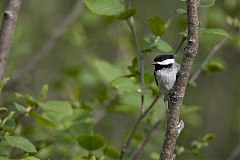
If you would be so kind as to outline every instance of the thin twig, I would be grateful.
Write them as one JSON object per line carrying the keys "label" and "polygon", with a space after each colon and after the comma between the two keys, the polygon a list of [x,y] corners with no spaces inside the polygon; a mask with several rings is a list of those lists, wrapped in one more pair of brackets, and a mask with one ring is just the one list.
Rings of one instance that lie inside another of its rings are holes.
{"label": "thin twig", "polygon": [[159,98],[160,96],[160,94],[156,95],[156,96],[150,105],[143,114],[140,114],[132,130],[131,131],[131,132],[126,142],[127,143],[124,143],[121,149],[121,152],[119,160],[122,160],[129,146],[134,135],[140,124],[140,123],[151,110]]}
{"label": "thin twig", "polygon": [[240,144],[238,144],[238,145],[233,151],[229,157],[228,160],[239,160],[240,158]]}
{"label": "thin twig", "polygon": [[[137,51],[138,68],[140,73],[141,85],[141,89],[143,92],[145,88],[144,79],[144,64],[143,57],[140,47],[136,31],[134,26],[135,26],[134,18],[132,15],[127,21],[127,23],[129,26],[131,30],[133,38],[134,38],[134,40]],[[141,95],[141,114],[143,114],[144,110],[144,95]],[[126,1],[128,8],[131,8],[131,2],[130,0],[126,0]]]}
{"label": "thin twig", "polygon": [[21,5],[22,0],[8,0],[8,2],[6,8],[4,12],[2,24],[0,32],[0,81],[2,80],[4,75],[5,69],[7,65],[7,62],[10,49],[13,36],[16,24],[17,19]]}
{"label": "thin twig", "polygon": [[82,0],[77,0],[73,8],[63,21],[55,30],[49,39],[44,43],[42,48],[39,52],[35,53],[33,58],[27,63],[23,64],[26,66],[24,66],[18,70],[15,74],[13,74],[11,79],[7,86],[10,87],[18,85],[24,77],[28,75],[38,68],[38,67],[42,61],[43,62],[49,54],[51,54],[52,49],[54,48],[57,42],[67,30],[76,20],[79,16],[79,15],[83,8],[83,4]]}
{"label": "thin twig", "polygon": [[208,55],[203,62],[196,72],[192,75],[189,81],[192,82],[194,82],[200,75],[204,69],[208,64],[209,62],[216,53],[222,48],[229,38],[227,37],[223,39],[223,40],[216,44]]}
{"label": "thin twig", "polygon": [[169,109],[169,113],[168,118],[167,127],[163,144],[160,157],[161,160],[174,160],[176,155],[174,154],[174,150],[176,143],[177,140],[180,133],[184,127],[184,122],[179,120],[181,106],[183,101],[184,96],[191,70],[192,65],[195,58],[198,52],[199,41],[198,36],[198,14],[197,9],[198,1],[196,0],[187,0],[186,5],[187,3],[187,13],[188,35],[188,40],[183,59],[179,76],[174,87],[170,93]]}
{"label": "thin twig", "polygon": [[92,115],[93,119],[93,123],[96,124],[107,114],[107,110],[117,99],[119,97],[118,94],[114,94],[114,95],[110,97],[110,98],[103,102],[103,103],[100,107],[99,106],[97,110],[93,111]]}
{"label": "thin twig", "polygon": [[163,120],[161,119],[157,121],[154,125],[147,133],[143,141],[138,147],[135,151],[133,155],[133,156],[134,157],[129,159],[136,160],[137,160],[140,155],[142,152],[147,143],[150,141],[154,134],[157,130],[159,126],[162,122]]}
{"label": "thin twig", "polygon": [[187,39],[185,36],[183,36],[181,41],[179,45],[175,51],[174,54],[175,55],[179,52],[182,47],[184,43]]}

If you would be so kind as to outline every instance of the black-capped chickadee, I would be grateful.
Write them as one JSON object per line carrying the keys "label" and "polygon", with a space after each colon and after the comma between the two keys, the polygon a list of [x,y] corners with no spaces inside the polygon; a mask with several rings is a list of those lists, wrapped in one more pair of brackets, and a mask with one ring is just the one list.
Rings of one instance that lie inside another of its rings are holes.
{"label": "black-capped chickadee", "polygon": [[160,55],[156,57],[155,57],[154,61],[152,64],[155,66],[154,75],[156,83],[159,88],[161,93],[164,95],[165,95],[164,100],[165,101],[167,101],[169,92],[173,87],[178,76],[179,71],[180,69],[180,65],[177,63],[176,63],[173,55]]}

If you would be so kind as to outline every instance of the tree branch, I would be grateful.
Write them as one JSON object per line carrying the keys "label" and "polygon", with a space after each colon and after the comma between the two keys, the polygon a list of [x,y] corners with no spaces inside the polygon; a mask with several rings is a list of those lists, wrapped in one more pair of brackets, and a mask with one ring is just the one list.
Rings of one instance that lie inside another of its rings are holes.
{"label": "tree branch", "polygon": [[208,55],[203,62],[196,72],[192,75],[189,81],[192,82],[194,82],[200,75],[204,69],[208,64],[209,62],[212,58],[219,50],[220,49],[222,48],[229,38],[227,37],[225,38],[214,46],[210,53]]}
{"label": "tree branch", "polygon": [[187,39],[185,36],[183,36],[181,41],[179,45],[175,51],[174,54],[175,55],[179,52],[184,43]]}
{"label": "tree branch", "polygon": [[115,93],[110,97],[110,98],[104,101],[102,105],[98,107],[98,109],[92,112],[92,115],[93,123],[96,124],[107,114],[107,109],[112,106],[113,103],[118,99],[119,95]]}
{"label": "tree branch", "polygon": [[[136,31],[134,25],[135,25],[134,18],[132,15],[127,21],[128,24],[130,29],[131,29],[132,34],[134,41],[137,51],[138,68],[140,73],[141,85],[141,89],[143,92],[145,88],[144,79],[144,64],[143,57],[140,47]],[[144,95],[141,95],[141,114],[143,114],[144,110]],[[129,0],[125,0],[128,7],[129,8],[131,8],[131,1]]]}
{"label": "tree branch", "polygon": [[24,77],[28,75],[38,68],[41,62],[43,62],[50,53],[55,46],[57,42],[61,37],[74,22],[75,22],[83,8],[83,4],[82,0],[77,0],[76,3],[71,11],[66,17],[60,25],[56,28],[54,32],[48,40],[44,44],[42,48],[39,52],[35,53],[34,57],[27,63],[14,74],[13,74],[11,79],[7,86],[10,87],[18,85]]}
{"label": "tree branch", "polygon": [[135,151],[133,156],[134,157],[130,159],[134,160],[137,160],[140,155],[142,152],[147,143],[150,141],[154,134],[157,130],[159,126],[162,122],[163,120],[161,119],[157,121],[154,125],[147,133],[143,141],[138,147]]}
{"label": "tree branch", "polygon": [[147,109],[147,110],[142,113],[144,114],[140,114],[130,134],[126,142],[126,143],[123,144],[121,150],[121,152],[119,160],[122,160],[129,146],[134,135],[140,124],[140,123],[146,116],[151,110],[159,98],[160,96],[160,94],[158,94],[154,99],[150,105]]}
{"label": "tree branch", "polygon": [[164,140],[160,157],[161,160],[174,160],[175,158],[174,150],[176,143],[178,137],[180,133],[184,126],[184,122],[179,120],[180,113],[180,109],[182,104],[185,93],[186,88],[190,74],[191,68],[194,60],[198,52],[199,41],[198,36],[198,14],[197,12],[198,0],[187,0],[187,13],[188,35],[188,40],[183,59],[181,66],[181,71],[180,69],[179,77],[173,89],[170,93],[169,110],[169,114],[168,118],[167,127]]}
{"label": "tree branch", "polygon": [[233,151],[229,157],[228,160],[239,160],[240,158],[240,143]]}
{"label": "tree branch", "polygon": [[14,31],[15,29],[17,19],[21,4],[22,0],[8,0],[8,2],[6,8],[4,12],[2,24],[0,34],[0,81],[3,79],[4,73],[7,63],[9,52],[11,45],[12,40]]}

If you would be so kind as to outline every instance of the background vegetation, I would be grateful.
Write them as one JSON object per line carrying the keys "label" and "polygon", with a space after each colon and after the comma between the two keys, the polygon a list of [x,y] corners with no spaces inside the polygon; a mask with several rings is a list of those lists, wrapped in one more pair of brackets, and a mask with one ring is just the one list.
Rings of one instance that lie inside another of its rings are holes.
{"label": "background vegetation", "polygon": [[[54,47],[38,66],[33,67],[33,71],[21,76],[13,83],[14,77],[22,68],[33,61],[33,57],[38,53],[75,6],[76,0],[61,1],[57,0],[36,0],[32,1],[23,1],[16,28],[6,73],[6,77],[11,77],[4,89],[2,97],[0,137],[0,156],[7,158],[31,158],[36,157],[40,159],[83,159],[95,156],[99,159],[117,159],[122,145],[129,134],[140,112],[140,95],[145,94],[145,107],[151,103],[158,91],[152,75],[153,71],[152,60],[156,55],[173,53],[180,43],[186,28],[185,1],[132,1],[132,6],[136,9],[135,18],[135,24],[141,48],[148,52],[144,52],[145,78],[146,89],[141,91],[136,59],[136,49],[131,32],[126,22],[109,11],[99,13],[97,9],[91,8],[91,0],[86,0],[83,8],[75,21],[57,41]],[[178,159],[227,159],[240,143],[240,75],[239,69],[240,49],[240,32],[236,29],[239,25],[240,11],[240,4],[238,0],[213,1],[204,1],[209,7],[199,7],[200,25],[201,29],[199,54],[194,64],[192,74],[196,71],[216,45],[225,40],[208,64],[204,69],[204,73],[188,86],[181,115],[185,123],[185,127],[177,142]],[[140,159],[158,159],[163,139],[165,127],[166,107],[161,98],[156,104],[154,108],[144,120],[135,136],[126,156],[130,156],[147,133],[159,118],[163,118],[163,122],[145,148]],[[161,17],[166,28],[161,34],[157,44],[153,45],[152,38],[155,33],[153,27],[149,23],[149,18],[153,20],[155,16]],[[0,1],[0,10],[2,14],[7,1]],[[180,64],[184,46],[177,55],[177,60]],[[110,13],[107,17],[105,12]],[[209,139],[213,140],[208,144]]]}

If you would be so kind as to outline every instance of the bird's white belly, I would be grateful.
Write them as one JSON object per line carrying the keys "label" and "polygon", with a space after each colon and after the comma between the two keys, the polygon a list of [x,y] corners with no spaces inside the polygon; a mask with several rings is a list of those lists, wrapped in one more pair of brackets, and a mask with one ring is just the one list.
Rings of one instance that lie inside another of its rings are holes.
{"label": "bird's white belly", "polygon": [[176,80],[176,74],[169,74],[169,71],[168,73],[164,72],[157,72],[158,77],[157,75],[158,86],[160,90],[160,92],[164,94],[168,94],[169,92],[172,88]]}

